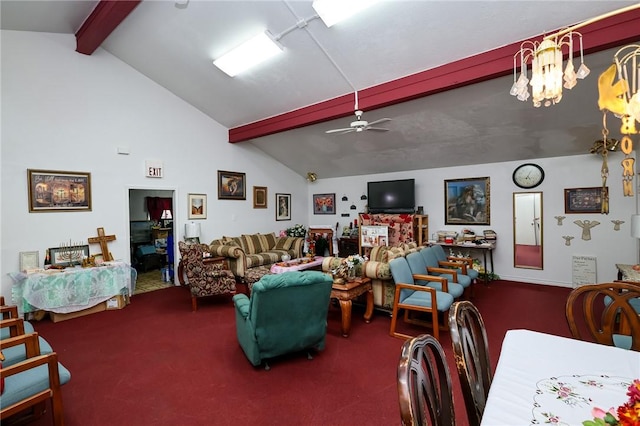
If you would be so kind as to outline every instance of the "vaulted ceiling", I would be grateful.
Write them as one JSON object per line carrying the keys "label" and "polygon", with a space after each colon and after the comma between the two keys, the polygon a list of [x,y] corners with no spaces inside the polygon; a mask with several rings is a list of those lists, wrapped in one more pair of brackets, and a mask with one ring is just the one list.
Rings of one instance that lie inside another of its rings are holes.
{"label": "vaulted ceiling", "polygon": [[[582,28],[590,75],[565,94],[558,106],[535,109],[530,102],[519,102],[508,93],[512,83],[513,56],[524,39],[541,40],[541,35],[638,2],[622,1],[382,1],[356,17],[329,28],[316,17],[310,1],[211,1],[189,0],[185,5],[169,1],[0,1],[1,29],[77,34],[78,51],[90,54],[99,46],[230,129],[229,142],[251,143],[304,177],[311,170],[321,178],[561,156],[587,153],[594,140],[601,138],[602,115],[597,106],[597,76],[611,64],[616,48],[640,40],[640,10],[636,9]],[[284,53],[253,69],[232,79],[212,65],[212,60],[263,29],[279,37]],[[354,116],[356,90],[364,120],[392,119],[379,125],[390,130],[326,134],[325,130],[348,127]]]}

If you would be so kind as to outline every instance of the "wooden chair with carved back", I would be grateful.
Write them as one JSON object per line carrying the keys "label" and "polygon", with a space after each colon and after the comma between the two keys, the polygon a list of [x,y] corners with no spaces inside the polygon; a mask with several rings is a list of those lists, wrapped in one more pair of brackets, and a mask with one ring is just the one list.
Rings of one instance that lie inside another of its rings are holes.
{"label": "wooden chair with carved back", "polygon": [[403,345],[397,371],[397,383],[402,424],[416,426],[428,425],[437,426],[454,426],[455,422],[451,379],[447,362],[442,346],[432,335],[424,334],[406,341]]}
{"label": "wooden chair with carved back", "polygon": [[619,282],[593,284],[581,286],[572,290],[568,297],[566,304],[566,317],[572,336],[577,339],[591,341],[602,344],[640,351],[640,285],[631,282],[617,281]]}
{"label": "wooden chair with carved back", "polygon": [[469,301],[460,301],[453,304],[449,312],[449,325],[454,356],[470,426],[479,426],[481,421],[493,376],[490,361],[487,335],[483,320],[475,305]]}

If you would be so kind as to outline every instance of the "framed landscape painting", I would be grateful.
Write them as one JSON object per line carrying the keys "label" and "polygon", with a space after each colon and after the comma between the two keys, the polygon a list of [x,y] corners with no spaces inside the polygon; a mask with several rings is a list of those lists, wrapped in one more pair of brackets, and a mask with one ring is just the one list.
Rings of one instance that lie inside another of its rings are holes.
{"label": "framed landscape painting", "polygon": [[490,177],[483,177],[481,178],[473,178],[445,180],[445,224],[450,225],[490,225]]}
{"label": "framed landscape painting", "polygon": [[246,177],[245,173],[225,171],[218,170],[218,199],[246,200]]}
{"label": "framed landscape painting", "polygon": [[91,174],[87,172],[74,172],[28,169],[29,212],[48,212],[71,211],[91,211]]}

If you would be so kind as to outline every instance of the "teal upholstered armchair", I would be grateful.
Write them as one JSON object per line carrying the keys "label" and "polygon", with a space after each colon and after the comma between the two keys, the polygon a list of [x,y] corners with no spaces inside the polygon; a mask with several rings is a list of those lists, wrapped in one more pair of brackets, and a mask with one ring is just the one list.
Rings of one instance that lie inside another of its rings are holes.
{"label": "teal upholstered armchair", "polygon": [[331,288],[333,280],[330,275],[317,271],[297,271],[280,274],[266,275],[254,284],[250,298],[243,294],[238,294],[233,297],[235,307],[237,336],[241,347],[252,365],[257,366],[264,361],[284,354],[313,348],[319,350],[324,349]]}

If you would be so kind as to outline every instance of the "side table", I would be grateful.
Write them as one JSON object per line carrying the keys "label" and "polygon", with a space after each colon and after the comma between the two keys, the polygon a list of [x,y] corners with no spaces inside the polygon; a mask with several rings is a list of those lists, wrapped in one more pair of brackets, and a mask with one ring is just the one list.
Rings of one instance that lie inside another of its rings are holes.
{"label": "side table", "polygon": [[371,279],[367,277],[360,277],[351,282],[339,283],[333,283],[330,297],[338,300],[340,305],[341,313],[341,329],[343,337],[348,337],[350,332],[351,324],[352,300],[366,292],[366,308],[364,316],[365,322],[369,323],[372,317],[374,305],[373,300],[373,295]]}
{"label": "side table", "polygon": [[[185,286],[184,275],[184,266],[182,258],[178,264],[177,273],[178,279],[181,286]],[[206,257],[202,260],[205,264],[214,263],[226,263],[226,257]]]}

